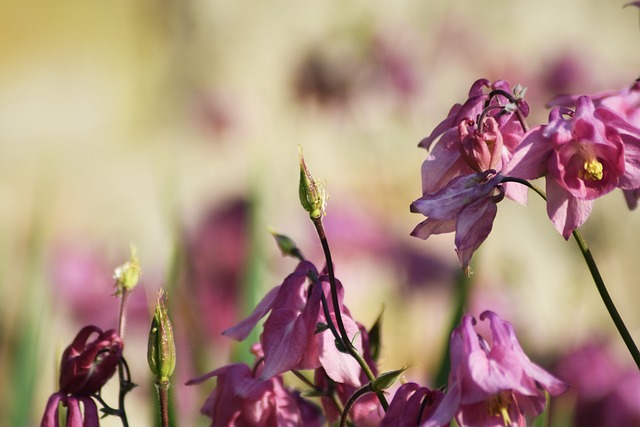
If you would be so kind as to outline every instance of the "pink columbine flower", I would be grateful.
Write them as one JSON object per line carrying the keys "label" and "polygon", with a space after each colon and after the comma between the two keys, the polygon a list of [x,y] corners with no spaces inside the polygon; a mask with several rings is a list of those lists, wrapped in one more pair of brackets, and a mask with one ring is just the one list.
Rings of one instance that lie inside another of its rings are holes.
{"label": "pink columbine flower", "polygon": [[[328,328],[319,333],[316,328],[318,324],[327,324],[327,320],[321,306],[322,292],[329,303],[329,313],[335,326],[335,308],[331,302],[328,276],[319,276],[315,267],[310,262],[302,261],[294,272],[287,277],[281,285],[274,288],[262,299],[250,316],[236,325],[224,331],[223,335],[241,341],[245,339],[260,319],[270,312],[269,316],[265,322],[260,340],[264,354],[265,366],[260,379],[264,380],[292,369],[315,369],[322,366],[331,379],[339,383],[346,383],[357,387],[361,385],[359,377],[361,372],[360,366],[350,355],[340,352],[336,347],[334,337]],[[336,280],[338,288],[340,308],[346,331],[353,339],[352,344],[362,353],[362,338],[358,331],[358,327],[343,304],[343,286]],[[307,281],[309,275],[320,278],[309,285]]]}
{"label": "pink columbine flower", "polygon": [[295,393],[288,390],[283,385],[281,375],[275,376],[263,381],[256,378],[247,365],[243,364],[231,364],[215,370],[203,376],[189,381],[187,385],[198,384],[213,376],[217,378],[216,388],[208,398],[201,409],[201,413],[212,419],[211,427],[238,426],[271,427],[289,426],[309,427],[319,427],[323,425],[323,419],[318,408]]}
{"label": "pink columbine flower", "polygon": [[492,345],[475,331],[476,320],[471,315],[465,315],[462,320],[462,324],[452,332],[450,344],[451,369],[447,393],[433,415],[424,423],[422,427],[436,427],[447,423],[455,416],[457,423],[462,427],[526,426],[526,416],[533,417],[538,416],[544,409],[546,402],[545,391],[554,396],[562,393],[567,390],[568,386],[537,365],[531,362],[522,349],[511,324],[500,319],[496,313],[486,311],[480,315],[480,320],[488,319],[492,337]]}
{"label": "pink columbine flower", "polygon": [[[70,346],[66,348],[61,359],[60,371],[59,390],[50,397],[40,427],[58,427],[59,402],[68,407],[67,427],[91,427],[99,425],[96,406],[90,396],[100,390],[103,386],[113,375],[122,356],[123,342],[114,330],[103,331],[95,326],[86,326],[78,334]],[[81,414],[80,403],[84,405],[84,422]],[[92,342],[88,339],[94,334],[98,335]]]}
{"label": "pink columbine flower", "polygon": [[[463,104],[455,104],[451,109],[447,118],[437,125],[430,135],[420,142],[419,146],[431,151],[422,166],[422,187],[423,195],[433,193],[443,188],[452,179],[459,176],[493,169],[500,171],[513,154],[524,133],[524,132],[513,111],[519,109],[525,117],[528,113],[529,107],[523,99],[519,98],[513,106],[505,96],[498,94],[490,98],[489,93],[485,93],[485,89],[511,94],[512,90],[508,83],[501,80],[491,83],[485,79],[481,79],[472,84],[467,101]],[[478,124],[478,119],[483,113],[487,100],[489,109]],[[489,143],[491,147],[481,148],[482,142]],[[430,147],[438,140],[432,150]],[[501,140],[494,144],[497,138]],[[471,138],[477,138],[474,142]]]}
{"label": "pink columbine flower", "polygon": [[497,203],[505,196],[500,183],[503,177],[492,170],[486,172],[460,176],[453,179],[442,189],[432,194],[428,194],[413,202],[411,206],[411,211],[421,213],[428,218],[416,226],[411,235],[425,240],[432,235],[455,231],[455,240],[456,250],[462,267],[468,272],[470,259],[474,253],[490,233],[497,211]]}
{"label": "pink columbine flower", "polygon": [[[620,90],[606,91],[589,95],[593,103],[596,108],[605,107],[613,111],[622,117],[630,124],[640,129],[640,81],[635,81],[632,85]],[[548,105],[553,106],[559,106],[573,109],[580,96],[570,95],[561,95],[550,101]],[[631,211],[637,208],[640,197],[640,189],[622,189],[623,193],[628,206]],[[632,5],[638,6],[637,2],[625,4]]]}
{"label": "pink columbine flower", "polygon": [[[396,392],[383,419],[378,427],[414,427],[429,419],[444,397],[443,393],[439,390],[430,390],[415,383],[411,382],[402,385]],[[444,426],[449,426],[449,420],[441,425]]]}
{"label": "pink columbine flower", "polygon": [[590,214],[594,200],[616,188],[635,190],[640,188],[640,128],[634,127],[613,111],[604,107],[595,107],[591,99],[585,96],[577,99],[575,113],[560,107],[551,110],[549,124],[532,129],[524,138],[505,173],[532,180],[546,174],[547,212],[556,229],[567,239],[575,229],[584,223]]}

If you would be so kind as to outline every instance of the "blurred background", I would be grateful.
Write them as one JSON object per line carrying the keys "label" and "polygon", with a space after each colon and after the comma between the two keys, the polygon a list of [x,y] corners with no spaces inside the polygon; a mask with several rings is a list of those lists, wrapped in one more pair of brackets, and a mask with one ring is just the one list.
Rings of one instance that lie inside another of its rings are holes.
{"label": "blurred background", "polygon": [[[498,0],[420,1],[226,1],[178,0],[3,2],[0,17],[0,402],[0,425],[34,426],[41,418],[48,396],[57,390],[57,369],[61,353],[84,324],[115,329],[118,302],[113,296],[113,269],[128,258],[130,241],[136,245],[144,273],[129,306],[125,354],[139,387],[128,396],[127,407],[132,425],[153,425],[155,402],[146,363],[146,336],[157,289],[168,287],[178,346],[178,367],[172,383],[180,425],[208,425],[198,411],[214,382],[186,388],[184,381],[224,365],[238,350],[218,334],[245,316],[265,291],[278,284],[295,266],[294,259],[282,258],[268,231],[270,227],[293,238],[306,256],[320,266],[324,263],[312,225],[298,203],[298,145],[303,146],[306,162],[314,176],[326,182],[330,198],[325,221],[338,276],[346,287],[346,300],[355,318],[370,328],[384,306],[382,369],[413,363],[407,378],[431,385],[446,343],[455,306],[455,281],[459,271],[451,234],[420,242],[408,235],[422,217],[409,213],[409,204],[421,195],[420,166],[427,153],[416,145],[443,119],[455,102],[463,102],[472,83],[482,77],[527,85],[531,126],[546,122],[545,102],[559,92],[588,93],[630,86],[640,71],[640,27],[636,8],[623,9],[623,1],[576,0],[531,2]],[[543,204],[532,195],[528,208],[502,201],[492,234],[474,257],[470,297],[464,309],[476,315],[489,308],[514,324],[523,345],[533,359],[551,368],[585,345],[605,351],[609,379],[613,372],[636,372],[606,312],[574,241],[565,242],[548,221]],[[629,212],[619,191],[599,200],[583,231],[613,296],[633,336],[640,342],[640,262],[640,212]],[[582,398],[577,387],[557,404],[556,425],[567,425]],[[637,382],[619,393],[615,383],[606,389],[625,396],[640,420],[640,387]],[[117,391],[109,385],[104,393],[108,401]],[[584,356],[584,366],[593,367],[595,359]],[[120,425],[114,418],[103,425]]]}

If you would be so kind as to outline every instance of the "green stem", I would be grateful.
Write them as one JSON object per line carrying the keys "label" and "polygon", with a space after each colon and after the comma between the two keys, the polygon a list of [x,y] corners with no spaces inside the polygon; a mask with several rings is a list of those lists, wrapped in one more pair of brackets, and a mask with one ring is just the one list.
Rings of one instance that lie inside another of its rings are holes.
{"label": "green stem", "polygon": [[[572,233],[575,240],[578,245],[588,267],[600,295],[609,314],[626,346],[639,370],[640,368],[640,352],[637,347],[626,326],[607,290],[605,283],[600,273],[596,263],[578,227]],[[513,177],[505,177],[502,182],[516,182],[526,186],[532,189],[546,201],[546,197],[545,193],[526,180]]]}
{"label": "green stem", "polygon": [[[338,329],[343,346],[349,353],[356,360],[363,370],[369,381],[373,381],[375,376],[361,354],[357,350],[353,345],[346,331],[342,317],[338,296],[336,283],[331,254],[322,222],[322,217],[312,219],[321,243],[325,255],[330,284],[332,301],[334,308],[334,312]],[[377,396],[385,412],[388,408],[388,403],[383,393],[378,391]]]}
{"label": "green stem", "polygon": [[341,418],[339,426],[341,427],[345,427],[347,424],[348,415],[356,401],[362,396],[367,393],[371,391],[371,384],[369,383],[356,391],[350,398],[347,402],[343,411],[342,412]]}

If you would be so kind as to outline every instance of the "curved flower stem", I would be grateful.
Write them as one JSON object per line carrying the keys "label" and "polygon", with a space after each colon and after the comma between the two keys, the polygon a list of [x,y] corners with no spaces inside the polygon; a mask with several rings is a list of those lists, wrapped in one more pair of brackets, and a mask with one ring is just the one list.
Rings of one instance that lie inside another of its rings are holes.
{"label": "curved flower stem", "polygon": [[[328,274],[330,283],[331,293],[331,297],[338,330],[340,334],[340,340],[344,347],[349,353],[356,360],[363,370],[369,381],[373,381],[375,376],[361,354],[357,350],[353,345],[346,331],[342,317],[338,296],[336,283],[331,254],[326,236],[322,222],[322,217],[312,219],[321,243],[326,260]],[[385,412],[388,408],[388,403],[383,393],[378,391],[377,396]]]}
{"label": "curved flower stem", "polygon": [[[302,382],[312,389],[315,393],[323,395],[330,399],[335,406],[338,412],[342,414],[344,410],[343,406],[338,397],[333,389],[333,387],[329,387],[329,389],[325,390],[319,387],[312,382],[297,370],[291,370],[292,373]],[[348,422],[348,425],[351,426],[352,424]]]}
{"label": "curved flower stem", "polygon": [[347,402],[343,411],[342,412],[341,418],[339,426],[344,427],[347,423],[348,415],[356,401],[362,396],[367,393],[372,391],[371,387],[371,383],[369,383],[357,390],[350,398]]}
{"label": "curved flower stem", "polygon": [[[596,285],[598,291],[609,314],[634,361],[640,370],[640,352],[626,326],[607,290],[606,286],[588,246],[581,233],[578,227],[572,233],[575,240],[578,245]],[[516,182],[526,186],[532,189],[546,201],[546,196],[543,191],[536,187],[528,181],[523,179],[512,177],[505,177],[502,182]]]}

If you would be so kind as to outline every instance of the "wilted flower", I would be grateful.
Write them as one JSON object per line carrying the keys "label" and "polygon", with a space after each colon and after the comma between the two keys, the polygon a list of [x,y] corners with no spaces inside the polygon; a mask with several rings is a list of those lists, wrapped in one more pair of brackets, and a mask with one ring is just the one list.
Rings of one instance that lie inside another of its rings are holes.
{"label": "wilted flower", "polygon": [[512,325],[500,319],[496,313],[486,311],[480,315],[480,320],[489,319],[492,338],[492,346],[474,330],[475,320],[471,315],[465,315],[460,326],[452,332],[450,343],[451,369],[447,393],[435,412],[423,426],[434,427],[448,423],[454,416],[461,427],[474,426],[526,426],[525,416],[537,416],[543,411],[546,404],[545,391],[554,396],[566,392],[567,385],[530,361],[519,344]]}
{"label": "wilted flower", "polygon": [[231,364],[215,370],[203,376],[189,381],[187,385],[198,384],[211,377],[217,377],[216,388],[208,398],[200,411],[212,419],[211,427],[236,426],[275,427],[286,426],[319,427],[324,423],[318,408],[302,398],[296,393],[289,391],[283,386],[281,376],[273,376],[265,380],[256,379],[248,366],[244,364]]}

